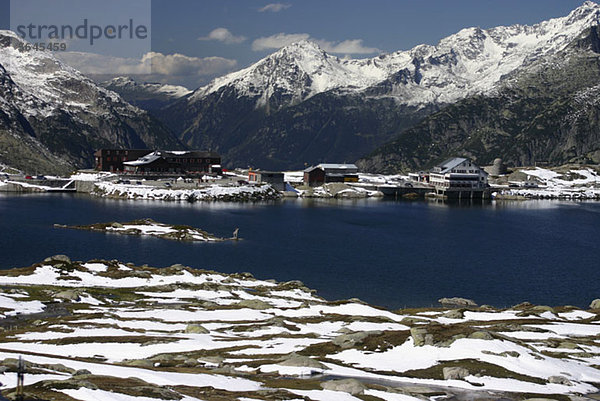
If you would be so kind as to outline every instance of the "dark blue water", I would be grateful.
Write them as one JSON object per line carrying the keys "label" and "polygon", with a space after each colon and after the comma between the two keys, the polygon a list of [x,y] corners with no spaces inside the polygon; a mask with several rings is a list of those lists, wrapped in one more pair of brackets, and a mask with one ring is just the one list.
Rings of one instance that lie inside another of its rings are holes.
{"label": "dark blue water", "polygon": [[[177,263],[224,272],[249,271],[261,279],[274,278],[280,281],[300,279],[327,299],[359,298],[374,304],[393,308],[434,305],[439,297],[456,296],[471,298],[481,304],[508,306],[527,301],[538,304],[587,306],[592,299],[600,297],[600,203],[569,203],[548,201],[476,205],[368,200],[352,202],[304,201],[286,201],[264,204],[184,203],[109,200],[65,194],[37,195],[0,195],[0,269],[27,266],[54,254],[66,254],[77,261],[95,258],[114,259],[160,267]],[[239,227],[243,241],[213,244],[181,243],[154,238],[129,236],[53,228],[53,223],[78,224],[113,221],[127,221],[147,216],[161,222],[192,225],[222,236],[230,236],[235,227]]]}

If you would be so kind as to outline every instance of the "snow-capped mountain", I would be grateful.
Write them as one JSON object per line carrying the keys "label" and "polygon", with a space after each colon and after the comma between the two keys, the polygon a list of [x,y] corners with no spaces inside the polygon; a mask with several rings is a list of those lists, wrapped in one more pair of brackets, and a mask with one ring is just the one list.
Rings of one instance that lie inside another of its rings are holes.
{"label": "snow-capped mountain", "polygon": [[117,93],[124,99],[131,104],[146,110],[152,110],[159,109],[178,99],[193,92],[182,86],[157,83],[137,82],[133,79],[129,77],[117,77],[108,81],[100,83],[101,86]]}
{"label": "snow-capped mountain", "polygon": [[360,60],[346,60],[327,54],[316,44],[309,41],[301,41],[285,47],[247,68],[216,79],[206,86],[198,89],[190,98],[189,102],[197,101],[224,88],[233,88],[242,96],[256,98],[257,107],[266,105],[271,97],[277,96],[286,100],[282,105],[296,104],[320,93],[332,90],[347,91],[383,96],[390,96],[407,105],[420,105],[432,103],[449,103],[476,93],[486,93],[493,89],[504,77],[542,57],[557,53],[562,50],[586,28],[600,23],[600,5],[587,1],[565,17],[552,19],[532,26],[521,25],[503,26],[490,29],[468,28],[441,40],[436,46],[420,45],[412,49]]}
{"label": "snow-capped mountain", "polygon": [[[59,166],[91,167],[93,159],[92,155],[95,148],[125,146],[136,147],[159,146],[181,146],[165,127],[142,110],[127,103],[118,94],[100,87],[77,71],[58,60],[48,51],[25,50],[23,47],[26,43],[11,31],[0,31],[0,141],[0,162],[29,171],[37,163],[41,163],[40,168],[48,169]],[[62,163],[54,163],[58,159],[62,159]]]}
{"label": "snow-capped mountain", "polygon": [[522,76],[538,69],[559,68],[568,61],[570,45],[589,29],[600,24],[600,5],[587,1],[566,16],[545,21],[532,26],[516,25],[488,29],[468,28],[441,40],[436,46],[420,45],[412,49],[360,60],[348,60],[329,55],[312,42],[303,41],[287,46],[246,68],[216,79],[164,109],[157,115],[179,134],[182,141],[192,147],[208,148],[220,152],[231,165],[253,165],[272,169],[299,168],[307,163],[353,161],[375,149],[433,112],[472,96],[493,96]]}

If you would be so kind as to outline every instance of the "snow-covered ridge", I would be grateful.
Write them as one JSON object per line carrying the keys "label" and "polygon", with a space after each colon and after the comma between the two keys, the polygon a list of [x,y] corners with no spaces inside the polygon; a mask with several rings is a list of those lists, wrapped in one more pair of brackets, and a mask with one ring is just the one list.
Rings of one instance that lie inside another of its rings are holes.
{"label": "snow-covered ridge", "polygon": [[157,83],[149,83],[147,82],[139,83],[128,77],[117,77],[101,84],[103,87],[116,89],[145,92],[149,94],[162,94],[174,98],[179,98],[192,93],[192,91],[182,86]]}
{"label": "snow-covered ridge", "polygon": [[[257,98],[257,106],[264,105],[274,93],[285,94],[291,98],[290,103],[294,104],[323,92],[333,90],[356,92],[366,91],[387,80],[391,83],[384,91],[375,91],[378,96],[391,96],[406,104],[419,105],[430,103],[448,103],[472,94],[490,92],[508,74],[544,56],[559,52],[587,28],[600,23],[600,5],[587,0],[584,4],[564,17],[551,19],[532,26],[522,25],[502,26],[490,29],[468,28],[441,40],[436,46],[420,45],[412,49],[365,59],[342,60],[325,52],[315,43],[304,40],[285,47],[247,68],[216,79],[207,85],[195,91],[190,98],[190,102],[204,97],[225,87],[234,88],[240,95]],[[401,72],[401,77],[394,76]]]}
{"label": "snow-covered ridge", "polygon": [[7,75],[14,84],[12,99],[7,99],[14,105],[26,116],[47,116],[59,111],[88,112],[104,113],[107,102],[118,106],[123,113],[134,114],[142,111],[125,102],[118,94],[97,85],[78,71],[65,64],[48,51],[24,50],[23,48],[27,43],[13,32],[6,30],[0,30],[0,65],[4,69],[0,69],[0,75]]}

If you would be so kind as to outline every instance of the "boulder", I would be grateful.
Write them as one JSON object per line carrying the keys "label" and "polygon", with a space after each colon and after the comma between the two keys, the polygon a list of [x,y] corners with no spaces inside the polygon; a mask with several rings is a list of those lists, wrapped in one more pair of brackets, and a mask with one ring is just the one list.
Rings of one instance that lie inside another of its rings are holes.
{"label": "boulder", "polygon": [[71,368],[59,363],[55,364],[51,364],[45,365],[45,368],[55,371],[60,372],[71,374],[75,373],[75,369]]}
{"label": "boulder", "polygon": [[155,364],[151,361],[146,359],[136,359],[132,360],[125,360],[121,363],[127,366],[137,367],[144,368],[153,368]]}
{"label": "boulder", "polygon": [[600,299],[595,299],[591,302],[590,307],[590,309],[600,309]]}
{"label": "boulder", "polygon": [[253,299],[246,299],[248,300],[243,300],[237,303],[236,306],[240,308],[246,308],[258,310],[271,309],[273,306],[268,303],[261,300]]}
{"label": "boulder", "polygon": [[112,228],[119,229],[123,228],[125,227],[121,224],[117,222],[113,222],[111,225]]}
{"label": "boulder", "polygon": [[535,306],[531,309],[535,312],[548,312],[555,313],[555,311],[552,307],[543,305],[538,305],[536,306]]}
{"label": "boulder", "polygon": [[444,317],[451,319],[463,319],[464,317],[464,311],[463,311],[459,309],[453,309],[455,310],[451,310],[443,314],[443,318]]}
{"label": "boulder", "polygon": [[460,367],[444,367],[443,370],[443,376],[445,380],[458,380],[465,379],[468,375],[469,377],[470,373],[467,369]]}
{"label": "boulder", "polygon": [[198,363],[202,364],[206,367],[218,367],[222,366],[224,359],[223,357],[219,356],[205,356],[197,359]]}
{"label": "boulder", "polygon": [[54,255],[44,259],[44,262],[56,262],[71,263],[71,261],[69,257],[65,255]]}
{"label": "boulder", "polygon": [[562,376],[556,375],[558,376],[552,376],[548,377],[548,382],[552,384],[557,384],[569,386],[572,386],[572,384],[570,380],[563,376]]}
{"label": "boulder", "polygon": [[85,375],[89,375],[92,373],[89,370],[85,369],[79,369],[73,373],[73,376],[80,376]]}
{"label": "boulder", "polygon": [[279,364],[283,366],[298,367],[307,367],[317,369],[321,369],[325,370],[328,369],[326,366],[317,360],[309,357],[292,353],[286,359],[279,363]]}
{"label": "boulder", "polygon": [[427,329],[424,327],[412,327],[410,331],[415,346],[433,345],[433,335],[427,333]]}
{"label": "boulder", "polygon": [[208,330],[199,324],[188,324],[185,330],[185,333],[196,334],[208,334],[210,330]]}
{"label": "boulder", "polygon": [[573,342],[569,341],[563,341],[558,344],[558,348],[570,349],[573,350],[580,349],[579,345]]}
{"label": "boulder", "polygon": [[78,291],[69,289],[70,290],[66,290],[56,293],[54,296],[59,299],[70,301],[78,301],[80,298]]}
{"label": "boulder", "polygon": [[344,349],[352,348],[355,344],[359,343],[369,336],[372,335],[380,335],[381,331],[364,331],[348,334],[343,334],[336,337],[332,340],[332,343],[339,346]]}
{"label": "boulder", "polygon": [[345,392],[354,395],[363,394],[363,391],[367,388],[361,382],[355,379],[343,379],[341,380],[332,380],[321,383],[321,387],[326,390],[337,391]]}
{"label": "boulder", "polygon": [[485,331],[475,331],[469,335],[469,338],[473,339],[488,340],[493,340],[494,338],[489,332]]}
{"label": "boulder", "polygon": [[439,303],[443,305],[450,305],[465,306],[476,307],[477,305],[474,301],[469,299],[457,297],[454,297],[450,298],[442,298],[438,300]]}

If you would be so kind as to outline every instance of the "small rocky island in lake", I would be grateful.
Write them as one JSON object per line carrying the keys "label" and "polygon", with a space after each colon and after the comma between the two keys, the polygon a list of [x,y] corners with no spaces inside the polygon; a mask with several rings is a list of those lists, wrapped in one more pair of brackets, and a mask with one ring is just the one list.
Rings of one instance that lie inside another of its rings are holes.
{"label": "small rocky island in lake", "polygon": [[185,225],[171,225],[157,222],[151,219],[147,218],[124,223],[115,222],[99,223],[88,225],[76,225],[72,226],[55,224],[55,227],[62,228],[66,228],[83,230],[100,231],[129,235],[148,235],[172,240],[183,241],[215,242],[227,240],[216,236],[200,229]]}
{"label": "small rocky island in lake", "polygon": [[511,400],[540,399],[583,400],[585,394],[597,393],[600,382],[599,360],[600,300],[593,301],[589,308],[537,306],[525,303],[507,309],[479,306],[465,298],[441,298],[439,307],[391,311],[375,307],[355,299],[331,302],[319,297],[299,281],[282,282],[255,279],[250,273],[224,274],[177,265],[158,268],[104,260],[72,261],[62,254],[25,268],[0,271],[0,356],[2,395],[14,399],[19,356],[25,364],[25,399],[46,400],[132,399],[141,395],[156,400],[370,400]]}

